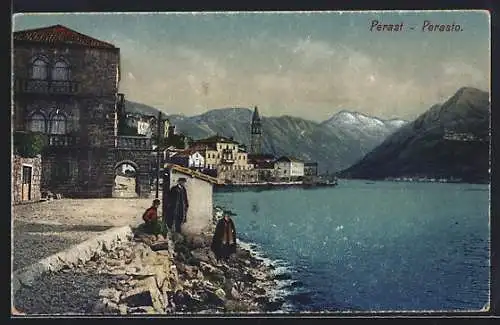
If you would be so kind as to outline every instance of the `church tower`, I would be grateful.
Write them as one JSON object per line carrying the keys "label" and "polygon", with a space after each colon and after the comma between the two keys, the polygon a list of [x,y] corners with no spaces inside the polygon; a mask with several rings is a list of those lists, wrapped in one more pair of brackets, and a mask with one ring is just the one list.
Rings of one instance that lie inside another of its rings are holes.
{"label": "church tower", "polygon": [[253,154],[261,154],[262,131],[262,125],[257,106],[255,106],[254,111],[252,116],[251,129],[251,138],[250,153]]}

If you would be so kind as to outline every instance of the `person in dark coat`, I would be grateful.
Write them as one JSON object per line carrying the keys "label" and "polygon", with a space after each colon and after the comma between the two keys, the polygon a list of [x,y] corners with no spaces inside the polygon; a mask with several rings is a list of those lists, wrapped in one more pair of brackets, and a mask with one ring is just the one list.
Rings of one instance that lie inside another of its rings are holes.
{"label": "person in dark coat", "polygon": [[229,215],[225,214],[218,222],[212,239],[211,248],[218,260],[222,259],[226,259],[236,252],[236,233],[235,226],[233,221]]}
{"label": "person in dark coat", "polygon": [[181,232],[181,225],[187,221],[187,211],[189,206],[187,192],[185,186],[186,182],[187,182],[186,178],[182,177],[178,179],[177,184],[170,189],[168,197],[168,209],[167,226],[172,229],[173,227],[173,231],[179,233]]}

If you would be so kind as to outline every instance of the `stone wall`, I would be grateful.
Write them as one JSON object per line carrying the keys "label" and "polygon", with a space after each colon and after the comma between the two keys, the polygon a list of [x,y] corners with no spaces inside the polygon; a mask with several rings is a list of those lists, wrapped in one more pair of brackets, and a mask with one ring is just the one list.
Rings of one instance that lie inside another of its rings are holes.
{"label": "stone wall", "polygon": [[227,180],[236,183],[257,182],[259,179],[259,174],[258,170],[254,169],[250,169],[252,170],[223,170],[225,171],[218,170],[217,174],[218,176],[217,177],[221,180]]}
{"label": "stone wall", "polygon": [[41,177],[42,161],[40,156],[32,158],[26,158],[16,155],[12,156],[12,199],[13,203],[18,203],[22,202],[22,182],[23,166],[28,166],[32,167],[31,184],[31,201],[39,201],[41,198]]}
{"label": "stone wall", "polygon": [[[183,173],[174,169],[167,169],[170,173],[170,183],[169,188],[175,185],[180,177],[184,177],[187,179],[186,190],[188,195],[189,207],[187,215],[187,221],[183,226],[183,232],[193,234],[197,234],[201,233],[203,229],[209,227],[212,221],[213,207],[213,187],[212,183],[206,181]],[[164,196],[168,201],[168,196],[164,190]]]}
{"label": "stone wall", "polygon": [[136,170],[136,181],[138,184],[139,197],[148,198],[151,193],[151,186],[150,182],[151,174],[151,151],[147,150],[136,150],[114,149],[109,151],[109,153],[106,162],[103,167],[105,171],[105,177],[107,180],[111,180],[111,191],[114,183],[115,173],[115,168],[119,165],[125,162],[130,163]]}
{"label": "stone wall", "polygon": [[[49,132],[50,117],[57,112],[65,116],[67,123],[66,132],[74,141],[72,146],[55,148],[50,146],[44,153],[44,166],[43,187],[64,195],[86,197],[111,197],[114,180],[114,165],[124,159],[135,161],[139,167],[140,196],[148,196],[150,192],[149,183],[149,152],[143,151],[139,154],[115,150],[115,137],[117,133],[117,114],[116,109],[120,62],[119,49],[98,49],[69,46],[50,46],[16,43],[14,47],[14,89],[15,93],[14,126],[16,130],[28,130],[27,119],[34,112],[41,113],[46,119],[46,131]],[[22,88],[23,81],[31,78],[31,61],[39,55],[49,62],[49,75],[51,65],[62,57],[70,64],[70,76],[69,81],[77,85],[76,89],[69,93],[28,93]],[[54,181],[52,171],[61,166],[70,166],[70,174],[64,182]]]}
{"label": "stone wall", "polygon": [[49,65],[54,64],[56,60],[62,57],[69,63],[71,80],[78,83],[78,93],[81,95],[104,96],[108,96],[116,94],[118,90],[120,56],[119,49],[103,49],[75,47],[65,45],[59,46],[21,43],[14,43],[14,70],[15,78],[20,78],[29,79],[31,76],[30,64],[33,58],[40,56],[44,57],[49,61]]}

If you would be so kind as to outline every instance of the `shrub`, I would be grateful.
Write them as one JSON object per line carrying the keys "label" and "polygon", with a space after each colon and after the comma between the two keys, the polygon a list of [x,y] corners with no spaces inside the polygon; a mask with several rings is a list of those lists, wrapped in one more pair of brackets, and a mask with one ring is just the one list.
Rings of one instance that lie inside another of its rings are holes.
{"label": "shrub", "polygon": [[46,134],[35,132],[14,132],[14,151],[21,156],[31,158],[36,156],[42,153],[48,143],[48,139]]}

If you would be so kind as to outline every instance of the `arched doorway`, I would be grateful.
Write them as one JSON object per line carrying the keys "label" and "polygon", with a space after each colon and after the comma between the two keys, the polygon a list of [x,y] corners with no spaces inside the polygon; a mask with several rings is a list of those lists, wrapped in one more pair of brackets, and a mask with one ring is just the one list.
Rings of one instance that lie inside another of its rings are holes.
{"label": "arched doorway", "polygon": [[118,163],[115,167],[113,193],[112,197],[116,197],[133,198],[139,196],[138,171],[138,167],[134,162],[130,161],[123,161]]}

